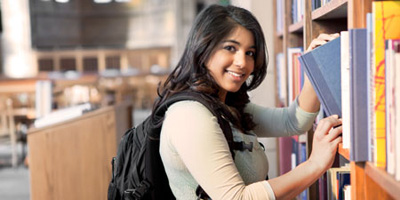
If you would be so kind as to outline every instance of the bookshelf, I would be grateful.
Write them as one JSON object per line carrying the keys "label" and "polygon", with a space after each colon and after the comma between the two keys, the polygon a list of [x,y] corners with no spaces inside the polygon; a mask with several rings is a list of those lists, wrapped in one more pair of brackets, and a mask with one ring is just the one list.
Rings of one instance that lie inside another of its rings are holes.
{"label": "bookshelf", "polygon": [[[279,67],[288,67],[288,48],[302,46],[304,50],[308,47],[312,40],[317,37],[320,33],[337,33],[341,31],[358,28],[366,28],[367,25],[366,14],[372,12],[372,0],[331,0],[318,8],[314,8],[314,0],[299,1],[304,8],[304,13],[299,21],[293,24],[292,14],[293,12],[292,6],[298,1],[274,0],[274,15],[275,27],[274,44],[275,56],[283,54],[283,62],[279,62],[277,58],[275,65],[277,67],[275,71],[279,71]],[[355,162],[350,160],[350,154],[349,149],[345,149],[339,144],[338,154],[350,163],[351,181],[351,199],[400,199],[400,182],[395,180],[394,176],[387,173],[384,169],[377,167],[371,162]],[[318,185],[314,184],[308,190],[308,199],[319,199],[318,194]],[[313,131],[309,130],[307,138],[307,156],[310,153],[312,141]],[[279,94],[277,94],[277,106],[287,106],[290,101],[281,99]],[[278,83],[282,77],[277,78],[278,72],[275,73],[276,83]],[[287,71],[283,78],[289,79]],[[281,24],[278,24],[278,18],[281,18]],[[283,3],[283,7],[278,5]],[[277,27],[282,27],[280,31]],[[277,93],[280,93],[278,88]]]}

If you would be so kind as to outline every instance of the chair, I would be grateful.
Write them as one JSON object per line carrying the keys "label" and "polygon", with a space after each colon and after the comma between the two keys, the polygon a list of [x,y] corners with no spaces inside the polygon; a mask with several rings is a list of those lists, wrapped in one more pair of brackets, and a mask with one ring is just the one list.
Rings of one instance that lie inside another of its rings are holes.
{"label": "chair", "polygon": [[18,163],[17,142],[16,130],[15,125],[13,114],[13,107],[11,98],[7,98],[1,97],[0,100],[0,142],[1,144],[10,145],[11,147],[11,166],[16,167]]}

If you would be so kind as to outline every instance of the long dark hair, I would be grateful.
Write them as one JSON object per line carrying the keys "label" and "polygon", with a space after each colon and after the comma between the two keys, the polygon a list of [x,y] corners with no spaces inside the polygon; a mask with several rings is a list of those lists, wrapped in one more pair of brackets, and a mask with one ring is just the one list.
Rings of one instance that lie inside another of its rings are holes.
{"label": "long dark hair", "polygon": [[[216,104],[223,108],[224,113],[231,113],[233,117],[228,117],[233,125],[245,132],[252,130],[255,126],[251,116],[244,112],[245,105],[250,102],[247,92],[259,86],[266,76],[267,64],[267,51],[262,29],[255,17],[248,11],[242,8],[230,6],[211,5],[200,12],[196,18],[189,35],[184,52],[176,67],[171,73],[162,87],[158,88],[159,99],[154,103],[154,109],[173,94],[184,91],[188,91],[199,92],[206,95],[211,104]],[[241,87],[238,91],[233,93],[228,92],[225,102],[219,102],[219,87],[209,72],[205,65],[211,54],[219,43],[239,26],[242,26],[251,32],[254,36],[256,53],[254,71],[247,81]]]}

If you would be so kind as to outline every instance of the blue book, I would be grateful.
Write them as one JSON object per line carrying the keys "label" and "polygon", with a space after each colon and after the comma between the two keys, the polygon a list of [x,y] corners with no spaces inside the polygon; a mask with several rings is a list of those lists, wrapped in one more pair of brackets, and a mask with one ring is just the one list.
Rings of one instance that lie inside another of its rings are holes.
{"label": "blue book", "polygon": [[337,174],[337,180],[338,184],[337,186],[338,192],[337,190],[338,196],[338,200],[344,200],[344,186],[346,185],[350,185],[350,172],[348,171],[338,171]]}
{"label": "blue book", "polygon": [[331,41],[306,53],[299,57],[299,60],[304,68],[306,73],[309,78],[312,85],[316,93],[328,116],[335,114],[341,116],[341,67],[340,44],[340,37],[339,37]]}
{"label": "blue book", "polygon": [[366,109],[368,106],[368,87],[367,64],[368,60],[367,51],[367,29],[351,29],[349,30],[350,74],[350,106],[351,110],[350,115],[350,120],[352,124],[350,132],[350,160],[358,162],[361,161],[368,161],[368,128],[368,110]]}

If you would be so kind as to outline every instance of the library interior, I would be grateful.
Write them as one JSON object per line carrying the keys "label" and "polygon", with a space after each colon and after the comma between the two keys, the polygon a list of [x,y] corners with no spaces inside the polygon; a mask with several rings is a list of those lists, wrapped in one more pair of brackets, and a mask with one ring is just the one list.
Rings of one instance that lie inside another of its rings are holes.
{"label": "library interior", "polygon": [[[0,0],[0,200],[28,199],[37,200],[66,199],[106,199],[113,170],[111,160],[116,154],[122,136],[129,128],[137,126],[151,114],[154,103],[158,97],[157,89],[174,69],[183,53],[188,35],[196,17],[203,9],[212,4],[232,5],[249,10],[257,19],[263,30],[266,43],[268,62],[267,75],[258,88],[249,92],[251,102],[264,107],[288,107],[300,93],[307,76],[322,104],[311,129],[301,135],[275,138],[259,138],[269,162],[268,179],[285,174],[308,159],[311,153],[314,133],[320,120],[331,115],[338,115],[342,120],[342,141],[339,145],[333,165],[314,183],[294,198],[300,200],[361,200],[400,199],[400,77],[400,1],[396,0],[199,0]],[[311,50],[307,49],[315,38],[324,33],[329,34],[339,33],[339,37]]]}

